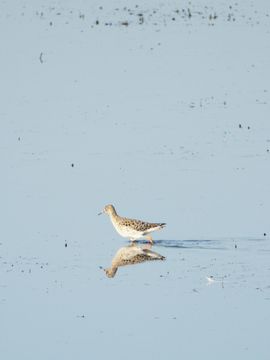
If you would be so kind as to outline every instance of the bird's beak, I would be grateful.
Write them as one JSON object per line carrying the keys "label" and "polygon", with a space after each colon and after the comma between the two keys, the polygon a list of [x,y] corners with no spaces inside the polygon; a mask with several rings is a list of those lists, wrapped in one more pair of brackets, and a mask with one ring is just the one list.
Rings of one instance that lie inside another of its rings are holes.
{"label": "bird's beak", "polygon": [[104,209],[102,212],[98,213],[98,215],[102,215],[104,213]]}

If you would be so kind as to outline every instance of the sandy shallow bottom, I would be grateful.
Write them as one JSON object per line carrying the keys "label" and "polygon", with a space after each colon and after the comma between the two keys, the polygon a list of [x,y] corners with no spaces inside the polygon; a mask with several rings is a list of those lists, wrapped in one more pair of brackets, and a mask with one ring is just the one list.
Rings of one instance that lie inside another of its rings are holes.
{"label": "sandy shallow bottom", "polygon": [[[270,140],[269,105],[270,11],[268,1],[240,1],[230,5],[223,1],[161,2],[155,1],[119,1],[116,7],[111,1],[15,1],[0,3],[1,80],[0,89],[1,236],[0,241],[0,347],[3,360],[106,359],[250,359],[268,360],[270,323],[270,229],[269,224],[270,202]],[[154,235],[154,250],[166,257],[165,261],[121,267],[113,279],[106,278],[103,269],[109,266],[116,251],[128,243],[116,234],[107,217],[96,216],[108,202],[114,204],[121,215],[142,220],[167,223],[166,228]]]}

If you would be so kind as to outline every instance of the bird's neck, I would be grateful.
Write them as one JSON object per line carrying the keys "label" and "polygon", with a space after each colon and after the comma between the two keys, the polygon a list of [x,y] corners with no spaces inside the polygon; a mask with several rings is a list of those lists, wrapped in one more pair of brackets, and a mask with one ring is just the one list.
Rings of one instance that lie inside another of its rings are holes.
{"label": "bird's neck", "polygon": [[109,215],[112,221],[113,220],[114,220],[118,218],[118,215],[115,209],[113,208]]}

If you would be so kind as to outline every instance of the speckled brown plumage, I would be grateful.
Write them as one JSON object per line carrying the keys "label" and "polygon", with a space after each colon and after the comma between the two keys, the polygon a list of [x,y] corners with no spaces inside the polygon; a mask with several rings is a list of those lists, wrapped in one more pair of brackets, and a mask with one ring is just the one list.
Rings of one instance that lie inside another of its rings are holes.
{"label": "speckled brown plumage", "polygon": [[112,261],[111,267],[105,270],[107,277],[114,277],[117,270],[119,266],[133,265],[147,261],[161,260],[165,260],[165,257],[145,247],[141,247],[133,244],[128,246],[120,248],[117,252]]}
{"label": "speckled brown plumage", "polygon": [[126,237],[133,241],[138,239],[144,237],[150,241],[150,243],[154,243],[151,236],[151,232],[162,229],[166,224],[164,223],[155,223],[147,222],[135,219],[131,219],[124,217],[119,216],[116,211],[113,205],[106,205],[103,211],[104,212],[109,215],[112,223],[116,230],[121,236]]}
{"label": "speckled brown plumage", "polygon": [[118,215],[118,220],[120,225],[130,227],[134,229],[135,230],[144,232],[153,228],[157,228],[158,227],[162,228],[167,224],[165,223],[152,223],[146,222],[139,220],[135,219],[131,219],[120,217]]}

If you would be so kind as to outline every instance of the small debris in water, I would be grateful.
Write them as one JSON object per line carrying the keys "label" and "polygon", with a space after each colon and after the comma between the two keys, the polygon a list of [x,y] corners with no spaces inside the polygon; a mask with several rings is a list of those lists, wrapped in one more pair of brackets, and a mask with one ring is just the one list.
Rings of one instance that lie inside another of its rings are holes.
{"label": "small debris in water", "polygon": [[39,58],[40,63],[43,64],[44,60],[43,62],[43,52],[41,52]]}
{"label": "small debris in water", "polygon": [[141,26],[144,22],[144,18],[142,13],[140,13],[138,15],[139,19],[139,23]]}
{"label": "small debris in water", "polygon": [[71,167],[74,167],[74,163],[73,164],[72,162]]}
{"label": "small debris in water", "polygon": [[268,234],[264,233],[263,235],[266,236]]}
{"label": "small debris in water", "polygon": [[235,250],[237,248],[237,244],[235,244],[234,248],[235,246]]}
{"label": "small debris in water", "polygon": [[243,125],[239,124],[239,128],[242,128],[242,126]]}
{"label": "small debris in water", "polygon": [[67,245],[68,246],[66,242],[65,241],[65,246],[67,249]]}

